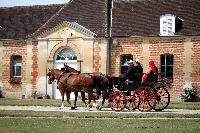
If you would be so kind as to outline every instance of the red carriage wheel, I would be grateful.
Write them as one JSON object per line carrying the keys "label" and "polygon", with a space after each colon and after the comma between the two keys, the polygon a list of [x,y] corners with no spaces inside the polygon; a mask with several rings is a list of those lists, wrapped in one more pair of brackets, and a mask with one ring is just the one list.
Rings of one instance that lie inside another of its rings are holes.
{"label": "red carriage wheel", "polygon": [[136,109],[135,102],[135,97],[134,92],[132,92],[134,93],[129,96],[125,96],[126,98],[126,108],[129,110],[135,110]]}
{"label": "red carriage wheel", "polygon": [[150,87],[146,86],[144,86],[140,87],[140,88],[136,90],[135,95],[135,105],[140,111],[144,112],[152,110],[155,106],[156,102],[156,97],[155,93]]}
{"label": "red carriage wheel", "polygon": [[163,110],[169,105],[170,101],[170,95],[166,88],[161,87],[161,89],[160,87],[158,91],[157,89],[156,100],[156,104],[154,108],[155,111],[162,111]]}
{"label": "red carriage wheel", "polygon": [[125,107],[126,100],[125,97],[122,92],[118,91],[114,92],[113,92],[109,95],[109,99],[108,102],[109,100],[109,105],[112,110],[116,111],[120,111],[124,109]]}

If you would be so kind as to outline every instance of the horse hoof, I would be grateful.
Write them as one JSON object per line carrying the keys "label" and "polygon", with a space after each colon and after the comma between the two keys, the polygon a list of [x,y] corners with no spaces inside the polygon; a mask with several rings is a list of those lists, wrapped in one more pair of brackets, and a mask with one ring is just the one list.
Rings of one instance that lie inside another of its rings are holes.
{"label": "horse hoof", "polygon": [[92,105],[87,105],[87,106],[88,111],[91,107],[92,109]]}
{"label": "horse hoof", "polygon": [[75,110],[76,107],[71,107],[71,110]]}
{"label": "horse hoof", "polygon": [[97,106],[96,109],[100,111],[102,108],[101,106]]}

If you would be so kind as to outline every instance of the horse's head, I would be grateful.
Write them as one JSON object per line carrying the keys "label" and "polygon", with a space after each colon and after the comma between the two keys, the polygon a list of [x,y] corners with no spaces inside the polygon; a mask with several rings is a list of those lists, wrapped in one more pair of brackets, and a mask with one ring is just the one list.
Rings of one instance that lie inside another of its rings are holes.
{"label": "horse's head", "polygon": [[48,79],[48,84],[53,84],[51,83],[55,80],[54,71],[53,70],[55,69],[49,69],[49,72],[47,73]]}

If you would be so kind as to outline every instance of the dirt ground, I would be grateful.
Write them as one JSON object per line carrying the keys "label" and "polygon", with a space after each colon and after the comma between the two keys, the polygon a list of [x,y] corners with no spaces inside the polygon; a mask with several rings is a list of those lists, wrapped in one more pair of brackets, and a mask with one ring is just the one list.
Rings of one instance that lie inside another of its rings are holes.
{"label": "dirt ground", "polygon": [[[0,110],[24,110],[41,111],[55,111],[72,112],[115,112],[113,111],[109,108],[102,108],[102,110],[100,111],[95,108],[92,108],[88,110],[87,108],[83,107],[78,107],[77,109],[73,110],[72,111],[70,107],[64,107],[63,109],[59,109],[59,107],[45,106],[0,106]],[[165,109],[164,111],[158,112],[153,111],[145,112],[141,112],[137,110],[132,111],[128,110],[125,109],[125,110],[116,113],[167,113],[184,114],[200,114],[200,110],[193,110],[177,109]]]}

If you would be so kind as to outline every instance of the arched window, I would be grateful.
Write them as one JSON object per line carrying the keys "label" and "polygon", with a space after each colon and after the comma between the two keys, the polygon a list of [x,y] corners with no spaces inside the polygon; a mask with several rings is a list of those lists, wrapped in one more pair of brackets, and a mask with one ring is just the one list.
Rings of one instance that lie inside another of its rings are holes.
{"label": "arched window", "polygon": [[160,57],[161,64],[160,62],[161,66],[161,78],[165,77],[172,80],[173,78],[173,60],[174,56],[171,54],[162,54]]}
{"label": "arched window", "polygon": [[77,60],[77,57],[75,52],[70,48],[65,48],[61,50],[57,55],[56,61],[57,60]]}
{"label": "arched window", "polygon": [[11,72],[10,75],[11,73],[11,78],[18,80],[21,80],[22,76],[22,56],[18,55],[14,55],[12,56],[11,57],[11,61],[10,65],[11,69],[10,67]]}
{"label": "arched window", "polygon": [[124,54],[120,56],[122,57],[120,59],[121,69],[121,74],[123,74],[127,71],[128,67],[128,62],[129,60],[133,60],[133,56],[130,54]]}

